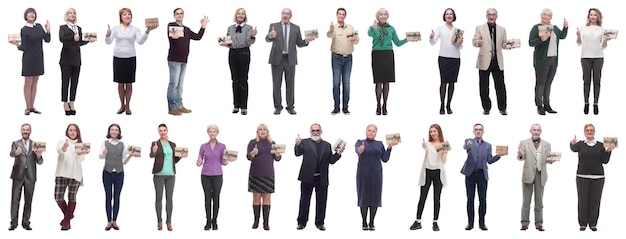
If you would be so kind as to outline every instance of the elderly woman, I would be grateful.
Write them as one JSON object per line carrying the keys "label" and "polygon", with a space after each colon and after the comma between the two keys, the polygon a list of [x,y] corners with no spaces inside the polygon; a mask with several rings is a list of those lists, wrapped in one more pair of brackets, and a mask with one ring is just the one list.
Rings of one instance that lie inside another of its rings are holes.
{"label": "elderly woman", "polygon": [[233,97],[233,108],[232,113],[235,114],[241,110],[241,115],[247,115],[248,87],[248,76],[250,61],[250,46],[255,43],[256,36],[257,32],[256,27],[254,28],[246,23],[248,19],[244,8],[238,8],[235,13],[234,18],[235,24],[228,27],[226,35],[230,37],[231,41],[220,41],[219,45],[230,48],[228,58],[231,74]]}
{"label": "elderly woman", "polygon": [[[398,48],[407,42],[406,38],[402,40],[399,39],[395,29],[388,22],[389,13],[386,9],[382,8],[376,12],[374,24],[368,28],[368,34],[372,39],[372,54],[371,52],[373,80],[375,84],[376,100],[377,102],[376,115],[387,115],[387,102],[389,91],[389,82],[395,82],[395,70],[394,53],[392,48],[394,43]],[[383,101],[382,106],[381,105],[381,96]]]}
{"label": "elderly woman", "polygon": [[[550,9],[543,9],[540,16],[542,21],[532,27],[529,36],[529,45],[534,48],[533,65],[535,69],[536,80],[535,93],[535,103],[537,107],[537,111],[539,115],[545,115],[545,113],[558,113],[551,107],[550,102],[551,85],[555,76],[558,63],[558,53],[559,41],[566,38],[568,31],[568,23],[564,18],[562,31],[556,26],[551,24],[552,12]],[[546,29],[545,31],[540,31],[539,28]]]}
{"label": "elderly woman", "polygon": [[[80,47],[90,42],[95,41],[95,38],[90,38],[87,41],[83,40],[83,35],[82,28],[76,25],[76,11],[73,7],[66,10],[64,17],[66,24],[60,26],[59,31],[59,38],[63,45],[61,52],[59,64],[60,64],[62,81],[61,86],[61,98],[65,112],[65,115],[75,115],[76,113],[74,103],[76,96],[77,87],[81,65],[81,56]],[[68,87],[69,89],[69,99],[68,96]]]}
{"label": "elderly woman", "polygon": [[171,222],[172,216],[173,202],[172,198],[174,189],[176,169],[175,164],[179,162],[183,158],[187,157],[187,153],[183,152],[179,157],[175,155],[176,144],[168,139],[168,127],[164,124],[160,124],[158,127],[159,139],[151,143],[150,157],[154,159],[153,170],[152,168],[153,180],[156,197],[155,202],[155,206],[157,217],[157,229],[162,231],[162,204],[163,192],[165,188],[166,204],[166,224],[168,232],[173,230]]}
{"label": "elderly woman", "polygon": [[585,140],[577,141],[575,135],[570,144],[571,151],[578,153],[578,162],[576,182],[578,197],[578,219],[580,231],[584,231],[588,225],[592,231],[597,231],[597,223],[599,215],[601,198],[605,179],[603,165],[608,163],[612,152],[616,145],[612,142],[605,146],[602,142],[595,140],[595,126],[587,123],[584,127]]}
{"label": "elderly woman", "polygon": [[601,74],[604,62],[603,51],[607,46],[607,42],[611,39],[608,34],[605,34],[606,30],[602,26],[602,14],[600,10],[596,8],[591,8],[588,12],[587,21],[586,25],[578,29],[576,33],[577,37],[577,43],[581,48],[581,62],[583,73],[583,78],[584,114],[589,114],[589,97],[591,86],[591,81],[593,80],[594,95],[593,108],[593,112],[595,115],[599,115],[598,103],[600,91]]}
{"label": "elderly woman", "polygon": [[[61,230],[69,230],[71,227],[70,221],[73,217],[76,205],[77,194],[79,187],[83,185],[83,180],[82,163],[85,159],[85,154],[89,153],[89,148],[83,147],[75,147],[79,144],[83,143],[79,127],[75,124],[69,124],[66,129],[65,139],[58,142],[56,148],[59,155],[55,175],[55,188],[54,192],[55,200],[65,216],[61,222]],[[68,201],[66,202],[64,198],[66,189],[68,192]]]}
{"label": "elderly woman", "polygon": [[[358,161],[356,179],[356,184],[358,200],[357,203],[360,208],[362,219],[362,230],[375,230],[374,221],[378,207],[381,207],[383,175],[382,170],[382,162],[388,162],[390,158],[391,148],[399,143],[395,140],[388,144],[386,149],[381,141],[375,140],[377,132],[377,126],[373,125],[368,125],[366,129],[366,139],[357,141],[355,145],[355,150],[358,156]],[[367,215],[369,209],[369,224],[367,221]]]}
{"label": "elderly woman", "polygon": [[252,193],[253,197],[253,204],[254,222],[252,226],[253,229],[258,228],[260,215],[262,208],[263,220],[263,226],[264,230],[269,230],[269,215],[271,204],[271,194],[275,192],[274,167],[274,161],[280,161],[282,156],[279,152],[273,153],[271,151],[272,145],[276,143],[271,139],[267,125],[261,124],[257,126],[256,137],[250,141],[247,147],[247,158],[251,161],[249,174],[248,187],[248,191]]}
{"label": "elderly woman", "polygon": [[207,132],[209,137],[209,141],[201,145],[198,158],[196,164],[198,167],[202,167],[201,174],[201,182],[205,197],[205,204],[206,222],[204,230],[218,230],[217,219],[220,202],[220,194],[223,182],[222,171],[222,165],[227,165],[228,162],[224,160],[224,153],[227,147],[222,143],[218,142],[217,137],[219,133],[218,125],[212,124],[207,127]]}
{"label": "elderly woman", "polygon": [[40,114],[41,112],[34,108],[34,104],[39,76],[44,74],[44,70],[43,41],[49,43],[51,39],[50,32],[50,25],[48,20],[43,28],[40,23],[34,23],[38,16],[34,8],[27,8],[24,13],[25,26],[21,29],[20,36],[21,41],[14,39],[10,39],[10,43],[15,45],[19,50],[23,51],[22,64],[22,75],[25,79],[24,86],[24,97],[26,105],[25,115],[32,113]]}
{"label": "elderly woman", "polygon": [[[439,113],[442,115],[446,113],[451,115],[453,112],[450,105],[454,91],[454,87],[458,77],[460,66],[460,49],[462,49],[463,39],[459,29],[454,26],[453,23],[456,19],[455,11],[451,8],[447,8],[444,12],[443,17],[444,25],[439,26],[436,30],[431,32],[430,37],[430,44],[435,45],[440,38],[441,40],[438,61],[441,82],[439,87],[440,99],[440,108]],[[447,93],[447,100],[444,104],[444,99],[446,99],[446,91]]]}

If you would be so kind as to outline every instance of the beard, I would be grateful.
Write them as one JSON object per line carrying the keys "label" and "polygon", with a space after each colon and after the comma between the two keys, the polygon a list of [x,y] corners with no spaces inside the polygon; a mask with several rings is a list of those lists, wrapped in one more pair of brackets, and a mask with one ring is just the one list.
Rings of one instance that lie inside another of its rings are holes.
{"label": "beard", "polygon": [[319,141],[321,138],[321,136],[311,136],[311,139],[314,141]]}

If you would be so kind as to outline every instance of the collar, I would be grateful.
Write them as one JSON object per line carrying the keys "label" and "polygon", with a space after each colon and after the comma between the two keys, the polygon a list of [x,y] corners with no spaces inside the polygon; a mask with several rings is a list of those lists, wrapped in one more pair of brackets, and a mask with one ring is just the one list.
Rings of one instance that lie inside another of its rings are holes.
{"label": "collar", "polygon": [[533,140],[531,137],[532,142],[535,143],[541,143],[541,138],[536,139],[538,140]]}
{"label": "collar", "polygon": [[36,23],[30,23],[26,22],[25,25],[27,27],[33,28],[34,27]]}
{"label": "collar", "polygon": [[583,142],[589,146],[593,146],[598,142],[596,141],[598,140],[594,139],[591,141],[590,141],[586,139],[583,141]]}

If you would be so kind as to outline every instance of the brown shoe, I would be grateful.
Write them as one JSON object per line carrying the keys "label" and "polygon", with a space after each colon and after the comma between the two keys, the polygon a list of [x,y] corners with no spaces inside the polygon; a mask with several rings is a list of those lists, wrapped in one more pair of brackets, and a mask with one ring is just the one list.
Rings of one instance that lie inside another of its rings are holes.
{"label": "brown shoe", "polygon": [[182,107],[176,110],[180,111],[182,113],[190,113],[193,111],[189,109],[184,108],[186,107]]}
{"label": "brown shoe", "polygon": [[160,221],[157,225],[157,228],[159,231],[162,230],[162,224]]}
{"label": "brown shoe", "polygon": [[541,225],[537,226],[536,225],[536,229],[539,231],[545,231],[544,227]]}
{"label": "brown shoe", "polygon": [[289,109],[287,110],[289,114],[294,115],[298,114],[297,113],[294,109]]}
{"label": "brown shoe", "polygon": [[526,225],[522,225],[520,229],[520,230],[524,231],[528,229],[528,226]]}
{"label": "brown shoe", "polygon": [[181,113],[183,112],[179,111],[179,109],[172,109],[174,110],[170,110],[168,113],[168,114],[178,116],[183,114]]}
{"label": "brown shoe", "polygon": [[281,113],[282,109],[276,108],[273,114],[275,115],[279,115]]}
{"label": "brown shoe", "polygon": [[166,223],[167,227],[168,232],[169,231],[172,231],[173,230],[172,225],[171,223]]}

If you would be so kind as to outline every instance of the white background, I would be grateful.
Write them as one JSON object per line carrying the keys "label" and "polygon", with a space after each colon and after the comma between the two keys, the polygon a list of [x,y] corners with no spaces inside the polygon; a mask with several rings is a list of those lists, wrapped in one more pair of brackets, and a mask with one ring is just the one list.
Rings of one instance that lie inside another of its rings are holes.
{"label": "white background", "polygon": [[[473,137],[472,126],[478,122],[485,124],[485,139],[494,145],[508,145],[512,155],[519,141],[528,138],[530,125],[537,122],[543,125],[543,138],[552,143],[553,151],[563,151],[562,161],[548,166],[549,176],[544,199],[544,236],[590,237],[590,232],[578,232],[575,178],[577,155],[569,150],[568,143],[575,134],[582,140],[584,123],[595,123],[598,139],[607,136],[623,137],[625,131],[617,124],[624,119],[619,108],[624,100],[619,74],[619,52],[625,52],[621,40],[610,41],[605,56],[599,116],[582,114],[582,82],[579,47],[575,43],[577,26],[584,26],[589,7],[596,7],[603,11],[605,28],[618,28],[622,25],[616,5],[602,2],[590,6],[588,1],[448,1],[444,4],[432,2],[381,1],[259,1],[243,0],[235,2],[179,1],[66,1],[62,4],[36,0],[5,3],[1,34],[15,34],[23,25],[23,11],[30,6],[38,11],[37,23],[51,22],[52,41],[44,46],[45,74],[41,76],[35,106],[44,114],[24,116],[21,69],[21,52],[8,43],[0,46],[5,62],[1,67],[5,84],[1,89],[5,130],[0,145],[6,145],[4,180],[0,180],[0,190],[5,191],[0,210],[8,227],[11,181],[9,177],[13,159],[8,157],[10,142],[19,138],[20,124],[32,123],[32,139],[49,143],[39,170],[31,220],[34,231],[25,234],[79,237],[106,237],[110,234],[100,234],[106,223],[101,175],[103,164],[97,157],[97,145],[83,164],[85,186],[79,189],[77,208],[71,231],[60,233],[58,224],[62,216],[53,198],[56,153],[54,147],[63,137],[67,124],[76,123],[81,127],[83,141],[99,145],[105,138],[107,127],[112,123],[121,124],[124,143],[148,149],[151,141],[158,139],[157,125],[165,122],[169,127],[171,140],[190,149],[191,155],[177,164],[177,179],[174,197],[173,233],[155,231],[154,194],[151,171],[153,160],[145,153],[125,166],[126,177],[118,221],[121,231],[105,233],[127,236],[142,233],[146,236],[160,238],[204,233],[239,236],[263,236],[336,237],[350,233],[367,238],[391,234],[406,237],[437,235],[431,234],[432,194],[428,199],[423,216],[423,229],[417,232],[407,230],[414,220],[419,194],[418,177],[424,153],[420,145],[431,123],[441,124],[445,138],[453,145],[446,164],[449,185],[443,189],[439,223],[442,236],[469,235],[496,238],[504,235],[516,237],[539,235],[535,229],[520,233],[521,183],[522,164],[510,154],[491,166],[488,195],[487,232],[464,230],[466,222],[464,177],[459,172],[466,157],[461,144],[465,138]],[[370,61],[371,39],[366,33],[380,7],[386,7],[390,14],[389,22],[400,33],[420,30],[425,41],[432,30],[441,24],[444,8],[453,7],[458,15],[455,25],[466,32],[460,73],[452,105],[453,115],[439,116],[437,57],[440,45],[431,46],[427,41],[410,43],[395,49],[397,82],[390,85],[389,116],[376,116]],[[319,232],[313,225],[313,213],[305,231],[295,231],[299,196],[298,172],[301,159],[292,155],[295,136],[307,137],[310,123],[321,122],[324,139],[332,143],[340,137],[349,142],[344,157],[331,167],[326,232]],[[267,62],[271,44],[264,41],[270,23],[279,21],[282,7],[293,8],[293,21],[304,30],[319,29],[321,37],[300,50],[296,76],[296,115],[272,116],[271,71]],[[498,8],[498,24],[506,27],[508,38],[522,38],[522,48],[504,52],[509,116],[497,114],[495,93],[492,86],[493,114],[483,117],[478,91],[478,74],[475,68],[477,48],[470,46],[475,27],[486,22],[485,10],[490,7]],[[393,150],[391,159],[384,167],[383,207],[378,210],[375,232],[361,232],[355,189],[356,155],[352,146],[356,140],[364,138],[365,128],[369,123],[378,124],[380,141],[384,134],[400,132],[404,141]],[[242,156],[259,123],[267,123],[274,141],[289,145],[282,161],[275,164],[277,189],[272,198],[271,231],[252,230],[251,194],[246,191],[249,162]],[[161,26],[152,32],[146,42],[137,48],[137,79],[131,104],[132,116],[114,114],[119,106],[116,85],[112,81],[112,46],[104,43],[107,26],[118,24],[118,9],[128,6],[133,12],[135,26],[143,27],[143,18],[158,17]],[[553,23],[561,27],[564,17],[569,21],[570,32],[560,45],[560,60],[552,92],[552,107],[560,113],[538,117],[534,104],[534,70],[532,66],[532,49],[527,42],[531,27],[540,21],[541,10],[546,7],[554,10]],[[257,42],[253,45],[249,84],[250,91],[248,116],[232,115],[232,91],[226,49],[217,45],[216,38],[225,34],[237,7],[246,7],[250,25],[258,27]],[[185,82],[184,103],[194,113],[175,117],[167,114],[166,92],[169,76],[166,59],[168,48],[165,25],[172,20],[175,7],[185,9],[185,24],[195,31],[199,29],[202,15],[210,18],[203,40],[192,42]],[[204,207],[199,168],[195,166],[196,152],[207,139],[206,126],[212,122],[220,126],[219,140],[240,153],[239,160],[225,167],[218,232],[204,232]],[[83,62],[76,104],[77,116],[65,117],[59,97],[60,82],[58,30],[67,7],[76,7],[78,23],[85,31],[98,31],[99,41],[82,47]],[[330,115],[333,106],[329,47],[331,41],[324,36],[339,6],[347,9],[347,21],[360,32],[361,42],[355,47],[351,86],[350,115]],[[626,178],[620,171],[624,165],[619,147],[605,169],[606,179],[597,235],[611,235],[621,230],[624,207],[619,201],[620,185]],[[2,237],[25,233],[20,227],[14,232],[1,231]]]}

